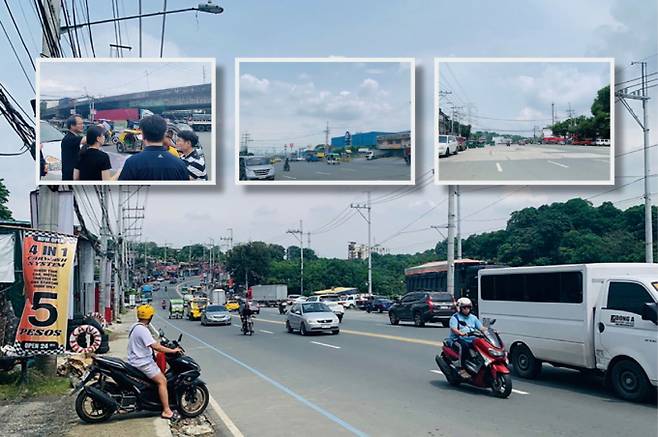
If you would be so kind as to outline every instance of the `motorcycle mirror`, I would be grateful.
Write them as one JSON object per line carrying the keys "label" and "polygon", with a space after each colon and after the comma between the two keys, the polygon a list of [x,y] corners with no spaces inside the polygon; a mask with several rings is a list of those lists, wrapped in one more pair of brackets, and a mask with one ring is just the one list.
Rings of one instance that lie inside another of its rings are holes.
{"label": "motorcycle mirror", "polygon": [[491,319],[489,323],[490,326],[494,325],[496,321],[496,319]]}
{"label": "motorcycle mirror", "polygon": [[180,342],[182,339],[182,332],[179,336],[177,341]]}
{"label": "motorcycle mirror", "polygon": [[161,327],[158,331],[158,333],[160,337],[164,337],[165,336],[164,332],[162,328]]}

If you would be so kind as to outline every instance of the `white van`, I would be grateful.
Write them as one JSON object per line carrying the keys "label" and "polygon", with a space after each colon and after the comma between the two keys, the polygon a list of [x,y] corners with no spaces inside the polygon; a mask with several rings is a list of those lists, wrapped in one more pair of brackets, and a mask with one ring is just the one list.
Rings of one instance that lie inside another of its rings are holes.
{"label": "white van", "polygon": [[656,303],[658,299],[658,265],[638,263],[609,263],[488,269],[478,271],[479,292],[479,313],[481,318],[497,319],[496,327],[508,350],[515,373],[521,377],[534,378],[539,374],[543,361],[559,367],[596,370],[603,373],[617,395],[627,400],[638,401],[645,399],[651,391],[651,386],[658,386],[658,332]]}
{"label": "white van", "polygon": [[458,152],[459,144],[456,136],[450,135],[439,135],[438,142],[438,151],[439,156],[449,156],[452,154],[457,154]]}

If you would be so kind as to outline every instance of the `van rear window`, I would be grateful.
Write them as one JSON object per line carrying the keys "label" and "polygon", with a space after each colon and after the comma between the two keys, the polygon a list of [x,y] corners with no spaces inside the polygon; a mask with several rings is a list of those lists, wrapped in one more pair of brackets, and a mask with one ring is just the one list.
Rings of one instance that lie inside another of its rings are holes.
{"label": "van rear window", "polygon": [[481,280],[481,295],[483,300],[527,302],[562,303],[583,303],[583,281],[581,272],[542,272],[540,273],[515,273],[483,276]]}

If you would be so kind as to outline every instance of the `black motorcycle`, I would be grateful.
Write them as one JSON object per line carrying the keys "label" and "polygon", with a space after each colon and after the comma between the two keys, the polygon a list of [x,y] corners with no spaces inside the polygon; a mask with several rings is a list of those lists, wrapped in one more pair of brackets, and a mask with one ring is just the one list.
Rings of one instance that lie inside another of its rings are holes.
{"label": "black motorcycle", "polygon": [[[120,414],[138,411],[161,411],[162,407],[160,402],[156,385],[138,369],[118,358],[101,356],[95,356],[91,365],[73,393],[80,391],[75,402],[76,413],[84,421],[90,423],[103,422],[116,413]],[[190,357],[182,353],[166,354],[166,360],[169,366],[165,374],[167,381],[170,406],[178,411],[182,417],[192,418],[198,416],[204,412],[209,402],[209,393],[205,383],[200,378],[200,366]],[[160,330],[161,344],[172,349],[179,347],[182,335],[176,340],[168,340]]]}
{"label": "black motorcycle", "polygon": [[249,336],[253,335],[254,332],[253,325],[254,327],[253,316],[250,315],[243,318],[241,332],[245,335],[249,335]]}

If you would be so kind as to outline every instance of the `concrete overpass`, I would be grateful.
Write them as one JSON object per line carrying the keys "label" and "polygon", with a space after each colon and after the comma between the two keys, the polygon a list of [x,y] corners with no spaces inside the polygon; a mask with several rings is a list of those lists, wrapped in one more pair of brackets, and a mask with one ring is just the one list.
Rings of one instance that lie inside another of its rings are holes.
{"label": "concrete overpass", "polygon": [[165,111],[191,109],[204,109],[210,112],[211,106],[211,84],[202,84],[189,86],[149,91],[145,91],[121,95],[96,98],[83,97],[79,98],[63,98],[58,101],[56,106],[47,107],[47,102],[41,101],[41,119],[66,118],[70,115],[72,110],[88,119],[92,99],[95,110],[127,108],[147,109],[155,113],[161,113]]}

